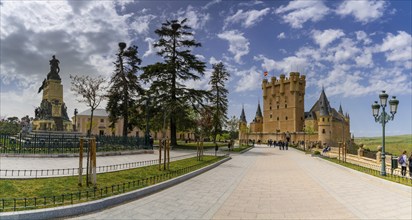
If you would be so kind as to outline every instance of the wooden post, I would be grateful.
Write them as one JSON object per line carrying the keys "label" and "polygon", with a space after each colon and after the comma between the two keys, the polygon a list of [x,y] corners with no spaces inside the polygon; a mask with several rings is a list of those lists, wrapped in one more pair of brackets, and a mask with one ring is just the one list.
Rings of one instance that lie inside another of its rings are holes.
{"label": "wooden post", "polygon": [[165,145],[164,154],[164,165],[163,169],[166,170],[166,166],[167,160],[166,161],[167,151],[166,149],[167,145],[166,143],[168,143],[166,141],[167,139],[162,140],[164,141],[164,147]]}
{"label": "wooden post", "polygon": [[200,145],[200,160],[203,160],[203,140],[202,138]]}
{"label": "wooden post", "polygon": [[95,188],[96,185],[96,181],[97,183],[96,178],[97,175],[96,170],[96,140],[95,138],[91,140],[92,156],[92,183]]}
{"label": "wooden post", "polygon": [[341,143],[338,143],[338,149],[339,147],[338,156],[338,160],[340,163],[341,159]]}
{"label": "wooden post", "polygon": [[169,171],[170,167],[170,140],[167,140],[167,168]]}
{"label": "wooden post", "polygon": [[79,176],[78,185],[81,186],[82,186],[82,178],[83,162],[83,145],[84,141],[81,137],[80,139],[79,158],[79,168],[78,172]]}
{"label": "wooden post", "polygon": [[161,162],[162,156],[162,140],[159,140],[159,170],[161,170],[161,168],[162,160]]}

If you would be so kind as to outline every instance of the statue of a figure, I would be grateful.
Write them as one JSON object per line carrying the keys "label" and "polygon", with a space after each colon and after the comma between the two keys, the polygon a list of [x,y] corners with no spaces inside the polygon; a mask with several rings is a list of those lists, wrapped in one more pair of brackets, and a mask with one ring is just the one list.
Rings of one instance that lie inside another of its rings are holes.
{"label": "statue of a figure", "polygon": [[59,75],[57,74],[60,72],[59,63],[60,63],[58,59],[55,58],[55,55],[53,55],[51,60],[49,61],[50,67],[50,71],[48,75],[47,74],[47,79],[52,79],[61,80]]}

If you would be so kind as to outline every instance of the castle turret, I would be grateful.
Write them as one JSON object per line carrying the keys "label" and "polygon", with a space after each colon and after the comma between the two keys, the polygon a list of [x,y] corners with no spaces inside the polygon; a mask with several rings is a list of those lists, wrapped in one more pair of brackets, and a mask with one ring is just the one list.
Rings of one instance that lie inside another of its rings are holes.
{"label": "castle turret", "polygon": [[247,122],[243,105],[242,104],[242,109],[239,122],[239,144],[246,143],[247,143]]}
{"label": "castle turret", "polygon": [[319,105],[318,129],[318,140],[322,142],[322,144],[325,144],[330,145],[331,143],[331,135],[332,131],[331,124],[332,120],[331,109],[329,102],[324,91],[323,87],[322,90],[320,97],[318,101]]}
{"label": "castle turret", "polygon": [[255,117],[252,123],[251,124],[250,129],[251,127],[251,132],[262,132],[263,130],[263,117],[260,105],[260,101],[258,102],[258,106],[257,108]]}

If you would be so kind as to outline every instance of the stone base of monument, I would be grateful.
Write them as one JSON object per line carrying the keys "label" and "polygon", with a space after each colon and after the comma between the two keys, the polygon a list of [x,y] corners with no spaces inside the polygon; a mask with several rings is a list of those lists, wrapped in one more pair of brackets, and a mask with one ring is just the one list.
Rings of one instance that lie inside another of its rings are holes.
{"label": "stone base of monument", "polygon": [[36,119],[32,121],[34,131],[58,131],[69,132],[73,131],[73,125],[71,121],[65,120],[61,118],[55,118],[48,120],[40,119],[36,120]]}

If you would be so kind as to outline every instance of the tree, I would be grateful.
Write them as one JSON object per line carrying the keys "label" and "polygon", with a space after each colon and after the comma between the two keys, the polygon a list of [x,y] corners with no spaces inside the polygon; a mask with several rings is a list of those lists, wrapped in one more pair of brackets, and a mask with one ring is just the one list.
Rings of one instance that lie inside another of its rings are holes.
{"label": "tree", "polygon": [[125,43],[119,43],[119,51],[117,54],[117,59],[115,63],[115,70],[110,82],[111,84],[108,94],[108,102],[106,109],[109,113],[109,119],[112,128],[120,118],[123,118],[123,136],[127,136],[130,130],[131,130],[136,126],[137,120],[133,120],[133,117],[137,117],[139,106],[139,94],[141,99],[144,92],[139,82],[139,79],[137,75],[141,61],[138,56],[137,46],[128,47],[125,51],[124,48],[126,47]]}
{"label": "tree", "polygon": [[[104,86],[105,80],[102,76],[98,76],[94,78],[87,76],[74,76],[70,75],[71,81],[72,79],[71,86],[72,84],[71,90],[78,94],[76,95],[82,96],[77,101],[85,103],[91,110],[90,122],[93,122],[93,118],[94,110],[99,106],[101,102],[105,97],[106,86]],[[92,123],[90,123],[89,129],[87,133],[90,138],[92,128]]]}
{"label": "tree", "polygon": [[7,120],[4,119],[0,121],[0,135],[14,135],[18,134],[21,129],[20,122],[18,118],[19,117],[8,117]]}
{"label": "tree", "polygon": [[193,107],[197,104],[202,104],[204,99],[210,94],[207,91],[188,88],[183,83],[188,80],[198,80],[204,75],[205,63],[198,60],[195,55],[191,54],[190,48],[202,46],[192,38],[193,34],[190,32],[191,28],[184,23],[188,20],[184,18],[182,21],[174,20],[163,23],[160,29],[154,31],[159,36],[159,40],[153,46],[160,49],[158,53],[165,61],[160,62],[144,67],[144,72],[141,77],[146,81],[151,83],[150,92],[158,95],[156,98],[158,102],[163,108],[164,113],[168,118],[170,122],[170,129],[171,145],[176,147],[177,143],[176,137],[177,127],[177,113],[182,113],[188,105]]}
{"label": "tree", "polygon": [[230,137],[231,139],[235,139],[237,135],[236,134],[238,130],[239,120],[236,116],[232,116],[227,122],[227,130],[229,131]]}
{"label": "tree", "polygon": [[227,96],[229,91],[225,87],[225,81],[228,81],[229,74],[226,70],[222,62],[213,65],[213,70],[211,78],[209,83],[211,86],[211,100],[213,119],[212,121],[213,125],[213,141],[216,142],[216,136],[222,132],[222,129],[227,119],[228,101]]}

